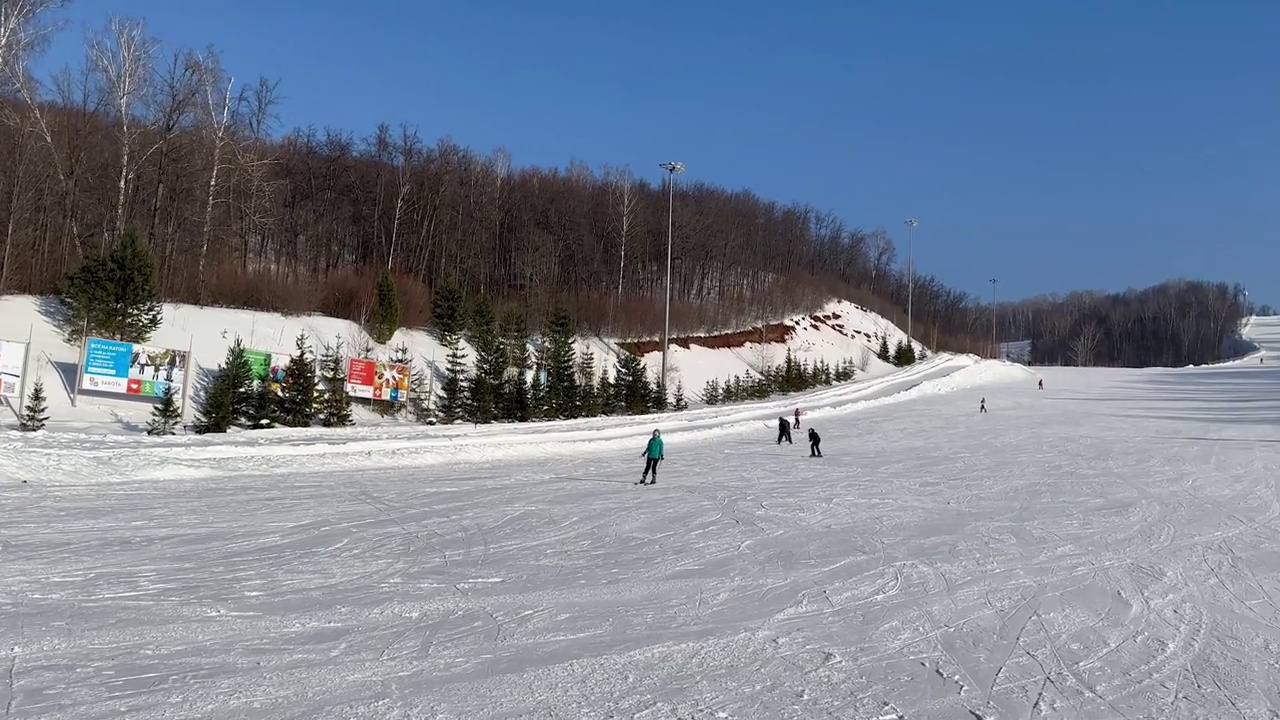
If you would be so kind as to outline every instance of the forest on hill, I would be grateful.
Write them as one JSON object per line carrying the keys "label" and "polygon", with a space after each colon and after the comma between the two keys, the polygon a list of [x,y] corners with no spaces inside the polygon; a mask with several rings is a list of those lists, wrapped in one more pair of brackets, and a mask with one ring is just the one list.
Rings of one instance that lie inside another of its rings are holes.
{"label": "forest on hill", "polygon": [[[131,231],[142,236],[157,266],[160,291],[166,300],[291,312],[314,312],[367,322],[383,270],[393,273],[406,327],[428,323],[433,292],[450,282],[500,308],[519,307],[535,326],[565,307],[581,329],[628,339],[660,336],[665,288],[669,190],[673,190],[672,333],[685,335],[756,326],[785,315],[815,310],[833,295],[853,300],[905,327],[910,294],[915,338],[932,349],[992,354],[993,308],[984,299],[907,268],[885,228],[861,228],[807,204],[785,204],[677,175],[672,189],[656,158],[648,178],[625,167],[520,167],[506,149],[480,153],[445,138],[428,142],[412,124],[382,124],[364,136],[341,128],[280,128],[281,84],[262,76],[249,83],[233,80],[214,48],[163,48],[142,19],[114,17],[86,34],[82,61],[45,74],[31,70],[52,36],[68,30],[57,18],[69,0],[23,0],[0,19],[0,293],[52,293],[87,258],[106,253]],[[1157,329],[1148,341],[1165,342]]]}

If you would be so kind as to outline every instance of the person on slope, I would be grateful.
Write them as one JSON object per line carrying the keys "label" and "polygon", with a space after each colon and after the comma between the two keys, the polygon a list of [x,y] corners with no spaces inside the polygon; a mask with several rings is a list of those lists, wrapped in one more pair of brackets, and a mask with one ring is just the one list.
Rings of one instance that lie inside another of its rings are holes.
{"label": "person on slope", "polygon": [[801,412],[799,408],[796,408],[794,414],[795,419],[793,425],[794,429],[799,430],[801,426],[800,427],[800,422]]}
{"label": "person on slope", "polygon": [[652,480],[647,484],[656,484],[656,478],[658,465],[664,458],[664,444],[660,434],[660,430],[655,429],[644,450],[641,455],[646,458],[646,462],[642,477],[638,484],[646,484],[646,480],[652,472]]}
{"label": "person on slope", "polygon": [[985,402],[985,398],[981,398],[979,412],[982,413],[987,413]]}
{"label": "person on slope", "polygon": [[812,426],[808,431],[808,437],[810,444],[810,457],[822,457],[822,454],[820,450],[820,436]]}
{"label": "person on slope", "polygon": [[780,445],[784,438],[789,444],[793,444],[791,434],[791,426],[786,417],[780,415],[779,422],[777,445],[778,443]]}
{"label": "person on slope", "polygon": [[1038,389],[1042,391],[1044,388],[1044,383],[1042,377],[1038,382]]}

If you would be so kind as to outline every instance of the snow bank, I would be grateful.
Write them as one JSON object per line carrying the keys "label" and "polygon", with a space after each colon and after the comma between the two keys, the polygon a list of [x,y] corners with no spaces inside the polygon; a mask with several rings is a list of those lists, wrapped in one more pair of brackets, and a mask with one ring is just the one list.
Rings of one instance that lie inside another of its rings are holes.
{"label": "snow bank", "polygon": [[[442,367],[445,352],[429,333],[420,329],[399,329],[388,344],[377,344],[357,323],[318,315],[288,316],[260,311],[164,304],[162,324],[147,344],[192,352],[191,398],[185,410],[186,419],[194,418],[194,406],[211,372],[223,361],[227,349],[237,335],[247,347],[282,354],[293,353],[295,338],[305,334],[314,349],[340,339],[347,351],[370,346],[376,359],[388,359],[392,348],[405,344],[418,368],[436,361]],[[782,321],[795,329],[786,343],[748,343],[739,347],[712,349],[694,344],[689,347],[670,345],[670,367],[674,378],[679,378],[692,405],[700,404],[700,391],[708,380],[755,373],[762,365],[782,362],[789,348],[799,361],[836,363],[850,358],[866,366],[858,381],[886,376],[898,370],[874,357],[880,334],[886,336],[891,347],[906,335],[883,317],[846,301],[832,301],[817,315],[796,315]],[[137,437],[144,432],[152,407],[148,400],[81,392],[74,407],[72,402],[79,369],[80,347],[66,344],[51,319],[54,304],[47,298],[28,296],[4,296],[0,298],[0,340],[32,342],[28,373],[42,380],[49,399],[49,431]],[[617,340],[582,336],[577,343],[579,351],[590,350],[596,358],[597,370],[611,369],[620,350]],[[405,420],[383,418],[358,406],[354,413],[357,425],[387,428],[408,424]],[[644,354],[643,360],[656,377],[661,367],[661,351]],[[0,428],[16,428],[16,414],[0,416]],[[281,431],[266,431],[272,438]]]}

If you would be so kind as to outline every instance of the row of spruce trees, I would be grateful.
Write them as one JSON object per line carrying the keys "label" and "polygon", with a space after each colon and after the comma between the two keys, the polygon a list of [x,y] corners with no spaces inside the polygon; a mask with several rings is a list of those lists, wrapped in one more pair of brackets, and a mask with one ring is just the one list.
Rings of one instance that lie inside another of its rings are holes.
{"label": "row of spruce trees", "polygon": [[[639,357],[620,352],[610,367],[589,350],[577,350],[575,327],[566,309],[553,311],[531,353],[526,316],[516,308],[497,315],[487,297],[466,298],[456,284],[449,283],[435,294],[432,311],[435,337],[445,350],[439,388],[434,387],[435,363],[412,358],[405,344],[393,348],[388,360],[413,367],[409,395],[405,402],[372,402],[372,409],[383,414],[405,414],[420,422],[520,422],[687,409],[688,403],[680,381],[669,391],[660,378],[651,375]],[[232,426],[253,429],[276,427],[344,426],[352,423],[352,399],[345,390],[346,365],[341,340],[325,345],[317,358],[305,335],[298,337],[282,383],[255,379],[240,338],[235,338],[222,364],[206,377],[198,402],[194,429],[201,433],[227,432]],[[128,233],[106,253],[87,256],[62,284],[57,320],[69,342],[81,342],[85,335],[145,344],[162,321],[162,308],[156,269],[144,244],[135,233]],[[704,388],[704,400],[710,404],[765,397],[852,379],[853,363],[846,361],[836,365],[797,363],[789,352],[787,362],[750,379],[735,378]],[[395,277],[385,272],[377,284],[374,306],[367,327],[375,342],[388,343],[401,324]],[[181,422],[181,408],[170,390],[155,404],[147,430],[149,434],[172,434]],[[37,380],[25,406],[20,428],[37,431],[48,419],[44,389]],[[893,359],[908,365],[901,342]],[[359,349],[364,358],[372,354],[372,346]]]}

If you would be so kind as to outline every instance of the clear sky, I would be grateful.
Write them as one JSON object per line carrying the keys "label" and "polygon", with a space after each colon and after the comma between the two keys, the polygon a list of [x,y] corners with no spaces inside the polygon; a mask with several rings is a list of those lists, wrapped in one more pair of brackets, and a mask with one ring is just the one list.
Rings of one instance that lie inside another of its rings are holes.
{"label": "clear sky", "polygon": [[80,61],[84,26],[101,26],[110,12],[143,17],[166,46],[216,46],[235,77],[253,81],[260,73],[281,80],[284,126],[327,125],[367,134],[379,121],[413,123],[427,142],[446,135],[481,152],[505,146],[519,165],[624,164],[658,182],[662,160],[682,160],[688,177],[834,211],[855,227],[887,227],[906,252],[904,218],[918,218],[914,246],[917,265],[952,285],[989,297],[988,277],[998,277],[1001,298],[1083,288],[1117,290],[1179,276],[1244,283],[1255,301],[1280,304],[1280,3],[1275,0],[920,0],[916,2],[647,0],[639,3],[590,0],[470,0],[454,3],[399,0],[221,0],[215,3],[162,0],[75,0],[50,62]]}

